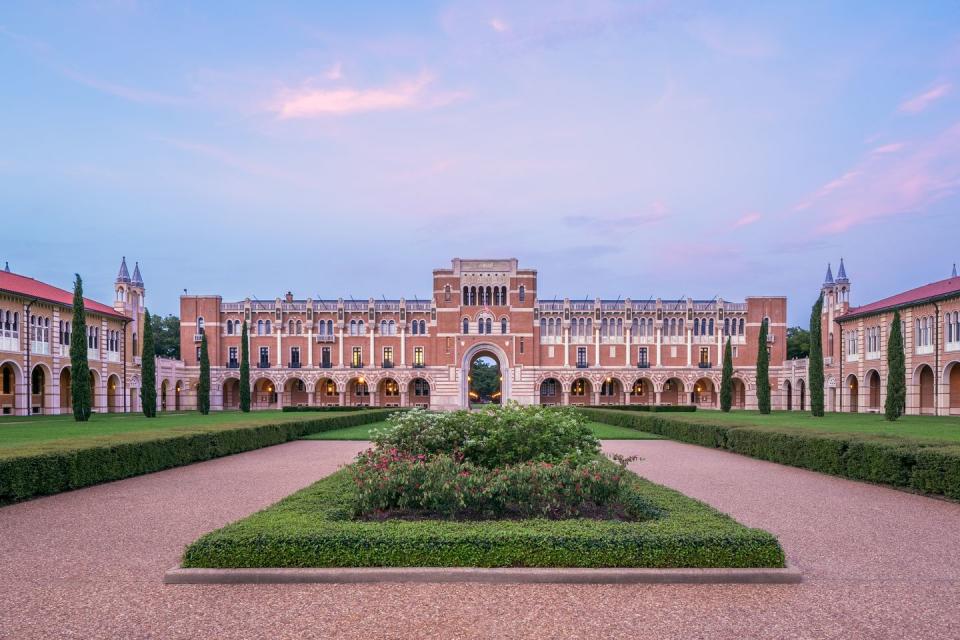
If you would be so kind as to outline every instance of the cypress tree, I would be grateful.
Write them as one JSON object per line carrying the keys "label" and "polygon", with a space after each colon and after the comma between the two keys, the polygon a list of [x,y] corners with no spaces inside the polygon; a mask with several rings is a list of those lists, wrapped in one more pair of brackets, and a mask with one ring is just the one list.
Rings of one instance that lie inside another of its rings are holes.
{"label": "cypress tree", "polygon": [[769,414],[771,410],[771,391],[769,377],[769,354],[767,346],[768,326],[767,320],[765,318],[762,323],[758,339],[758,351],[756,367],[756,381],[758,408],[761,414]]}
{"label": "cypress tree", "polygon": [[728,337],[725,347],[720,392],[720,404],[722,412],[730,412],[732,404],[732,383],[733,369],[731,339]]}
{"label": "cypress tree", "polygon": [[83,422],[88,420],[92,411],[91,377],[88,360],[87,330],[83,294],[82,280],[79,274],[75,274],[74,294],[73,299],[73,312],[70,347],[71,371],[71,400],[75,421]]}
{"label": "cypress tree", "polygon": [[157,402],[155,363],[155,346],[153,334],[151,315],[147,309],[144,316],[144,327],[142,339],[141,368],[141,386],[140,395],[143,414],[149,418],[155,417]]}
{"label": "cypress tree", "polygon": [[210,410],[210,366],[206,336],[203,334],[201,342],[200,355],[200,372],[199,381],[197,387],[197,407],[202,415],[207,415]]}
{"label": "cypress tree", "polygon": [[823,302],[822,293],[811,310],[809,330],[810,334],[810,352],[808,369],[809,375],[810,404],[812,416],[824,417],[824,371],[821,322]]}
{"label": "cypress tree", "polygon": [[247,324],[244,320],[242,331],[241,342],[241,350],[240,375],[239,392],[240,396],[239,401],[241,412],[250,412],[251,407],[250,388],[250,375],[249,354],[248,335]]}
{"label": "cypress tree", "polygon": [[887,384],[885,404],[885,415],[887,420],[894,421],[905,413],[906,403],[905,362],[903,339],[901,328],[901,321],[898,309],[894,314],[887,346]]}

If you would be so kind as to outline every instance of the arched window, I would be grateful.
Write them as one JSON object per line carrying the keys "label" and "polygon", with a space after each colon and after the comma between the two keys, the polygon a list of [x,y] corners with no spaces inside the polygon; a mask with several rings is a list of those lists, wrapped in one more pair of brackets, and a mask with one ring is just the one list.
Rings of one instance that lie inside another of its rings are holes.
{"label": "arched window", "polygon": [[380,334],[383,335],[387,335],[388,331],[388,324],[386,320],[381,320],[380,327]]}
{"label": "arched window", "polygon": [[498,287],[494,287],[494,305],[498,307],[501,303],[500,292],[500,288]]}
{"label": "arched window", "polygon": [[360,335],[365,335],[366,333],[366,328],[365,324],[363,320],[359,320],[357,324],[357,328],[359,336]]}
{"label": "arched window", "polygon": [[593,323],[592,318],[587,318],[586,321],[586,334],[583,334],[592,338],[593,336]]}
{"label": "arched window", "polygon": [[297,336],[302,334],[302,321],[297,319],[296,324],[296,332]]}
{"label": "arched window", "polygon": [[227,333],[228,335],[232,335],[234,331],[233,323],[232,320],[228,320],[227,323]]}
{"label": "arched window", "polygon": [[328,335],[332,335],[334,334],[333,327],[333,321],[328,319],[327,323]]}
{"label": "arched window", "polygon": [[501,296],[502,304],[506,306],[508,303],[507,289],[506,286],[502,286],[501,289]]}
{"label": "arched window", "polygon": [[680,318],[678,322],[678,335],[682,336],[686,335],[684,333],[684,319]]}
{"label": "arched window", "polygon": [[420,320],[420,334],[425,336],[426,332],[426,325],[425,320]]}
{"label": "arched window", "polygon": [[501,318],[501,334],[507,334],[507,319],[508,318],[505,317]]}
{"label": "arched window", "polygon": [[601,336],[606,337],[608,336],[608,319],[604,317],[601,321]]}
{"label": "arched window", "polygon": [[486,324],[486,333],[491,335],[492,331],[492,318],[488,317],[485,322]]}
{"label": "arched window", "polygon": [[272,333],[272,328],[271,321],[266,319],[265,324],[265,333],[269,335],[270,334]]}
{"label": "arched window", "polygon": [[715,330],[714,319],[710,317],[709,322],[709,333],[710,337],[715,335]]}
{"label": "arched window", "polygon": [[258,320],[257,325],[257,335],[263,335],[264,331],[264,324],[262,320]]}
{"label": "arched window", "polygon": [[469,288],[466,286],[463,287],[462,304],[464,305],[468,305],[469,303]]}
{"label": "arched window", "polygon": [[468,318],[464,317],[462,323],[462,333],[464,334],[468,334],[469,332],[469,322]]}
{"label": "arched window", "polygon": [[391,335],[395,335],[396,333],[396,324],[394,320],[390,320],[388,323],[388,334]]}
{"label": "arched window", "polygon": [[573,338],[578,335],[578,320],[575,318],[571,318],[570,323],[570,334]]}
{"label": "arched window", "polygon": [[471,287],[470,292],[470,305],[475,306],[477,301],[477,291],[476,287]]}
{"label": "arched window", "polygon": [[525,300],[525,287],[524,285],[520,285],[519,289],[518,296],[520,302],[524,302]]}
{"label": "arched window", "polygon": [[413,321],[411,327],[411,331],[412,335],[417,335],[418,333],[418,323],[417,321]]}
{"label": "arched window", "polygon": [[204,318],[202,317],[198,317],[196,321],[197,331],[198,334],[203,334],[204,332]]}
{"label": "arched window", "polygon": [[543,337],[547,335],[547,319],[542,317],[541,316],[540,323],[540,331],[541,337]]}
{"label": "arched window", "polygon": [[449,285],[445,285],[444,290],[444,301],[447,302],[451,301],[451,286]]}
{"label": "arched window", "polygon": [[134,356],[139,355],[138,346],[138,337],[136,333],[133,333],[132,336],[133,350],[133,354]]}

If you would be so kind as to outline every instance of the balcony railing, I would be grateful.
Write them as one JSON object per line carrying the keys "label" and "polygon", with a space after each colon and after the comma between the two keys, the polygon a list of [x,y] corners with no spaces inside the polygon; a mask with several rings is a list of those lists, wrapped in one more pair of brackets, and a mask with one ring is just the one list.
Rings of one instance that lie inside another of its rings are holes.
{"label": "balcony railing", "polygon": [[13,351],[17,352],[20,351],[20,340],[18,334],[14,333],[13,335],[5,336],[0,337],[0,350],[5,351]]}
{"label": "balcony railing", "polygon": [[542,311],[563,311],[563,301],[541,301],[538,303]]}
{"label": "balcony railing", "polygon": [[393,361],[389,360],[386,360],[382,361],[381,366],[383,368],[394,368],[394,364]]}
{"label": "balcony railing", "polygon": [[650,368],[650,363],[647,361],[641,361],[636,364],[637,368],[645,369]]}
{"label": "balcony railing", "polygon": [[698,362],[698,367],[702,369],[712,368],[712,366],[713,366],[711,362]]}
{"label": "balcony railing", "polygon": [[576,364],[576,368],[580,369],[584,369],[589,367],[589,364],[585,362],[577,362]]}
{"label": "balcony railing", "polygon": [[235,360],[230,360],[225,363],[225,368],[232,369],[238,369],[239,367],[239,362]]}
{"label": "balcony railing", "polygon": [[362,361],[353,361],[355,362],[351,362],[350,367],[356,369],[363,368],[364,366]]}
{"label": "balcony railing", "polygon": [[259,361],[257,365],[257,368],[264,369],[270,368],[271,364],[269,361]]}
{"label": "balcony railing", "polygon": [[320,368],[324,369],[328,369],[333,367],[332,362],[321,362],[319,366]]}
{"label": "balcony railing", "polygon": [[425,363],[421,362],[416,362],[412,365],[414,369],[415,368],[423,368],[425,367]]}
{"label": "balcony railing", "polygon": [[38,355],[50,355],[50,342],[43,342],[35,341],[31,340],[30,345],[31,352]]}
{"label": "balcony railing", "polygon": [[194,342],[201,342],[203,338],[204,333],[195,333],[193,337]]}
{"label": "balcony railing", "polygon": [[320,343],[330,343],[335,342],[336,336],[332,334],[321,334],[315,336],[315,342]]}
{"label": "balcony railing", "polygon": [[288,364],[288,368],[295,368],[297,369],[302,367],[302,363],[299,361],[290,361]]}

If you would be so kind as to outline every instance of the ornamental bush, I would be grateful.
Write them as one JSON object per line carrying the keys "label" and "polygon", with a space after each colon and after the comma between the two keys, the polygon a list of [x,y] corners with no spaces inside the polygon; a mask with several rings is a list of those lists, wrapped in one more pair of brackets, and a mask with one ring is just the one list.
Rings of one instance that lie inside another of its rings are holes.
{"label": "ornamental bush", "polygon": [[537,462],[528,462],[489,469],[445,454],[430,456],[422,454],[414,455],[393,449],[389,451],[366,451],[350,469],[356,488],[353,516],[368,519],[399,517],[457,519],[493,519],[539,517],[558,519],[585,517],[637,520],[657,516],[657,511],[646,501],[623,490],[622,482],[628,460],[621,458],[619,466],[597,458],[586,464]]}
{"label": "ornamental bush", "polygon": [[510,403],[503,407],[476,412],[461,411],[439,414],[416,409],[390,417],[390,427],[373,432],[372,441],[381,452],[395,449],[399,452],[414,455],[446,454],[459,456],[464,461],[489,468],[532,461],[539,462],[590,461],[599,453],[600,443],[586,424],[582,415],[574,409],[526,406]]}

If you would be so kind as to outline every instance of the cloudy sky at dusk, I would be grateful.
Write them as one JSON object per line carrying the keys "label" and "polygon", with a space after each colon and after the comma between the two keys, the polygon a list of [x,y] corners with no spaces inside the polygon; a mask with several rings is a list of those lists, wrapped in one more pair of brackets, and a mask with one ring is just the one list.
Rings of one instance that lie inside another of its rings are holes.
{"label": "cloudy sky at dusk", "polygon": [[121,254],[141,263],[152,311],[176,312],[181,291],[268,299],[292,290],[297,297],[429,296],[431,269],[449,265],[450,257],[514,257],[540,271],[540,297],[725,297],[771,294],[789,295],[791,323],[805,323],[827,262],[846,258],[855,304],[948,276],[952,262],[960,262],[960,9],[956,2],[730,3],[665,2],[545,2],[263,3],[259,10],[209,2],[194,6],[167,2],[90,0],[86,2],[5,2],[0,10],[0,256],[15,271],[67,287],[74,270],[84,274],[89,295],[108,300]]}

